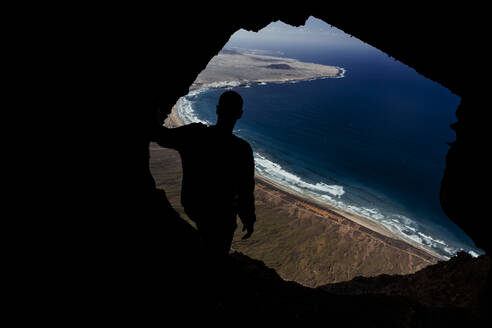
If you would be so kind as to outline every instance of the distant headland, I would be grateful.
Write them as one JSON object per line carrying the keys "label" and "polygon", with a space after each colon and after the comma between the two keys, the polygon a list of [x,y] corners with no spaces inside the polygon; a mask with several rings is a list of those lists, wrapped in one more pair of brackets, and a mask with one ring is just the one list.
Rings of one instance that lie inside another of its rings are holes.
{"label": "distant headland", "polygon": [[344,69],[339,67],[323,65],[319,64],[302,62],[295,59],[266,55],[261,55],[234,49],[224,49],[210,61],[205,70],[200,73],[189,90],[195,90],[210,86],[213,87],[230,85],[235,86],[251,83],[282,82],[308,80],[322,78],[336,78],[343,77]]}

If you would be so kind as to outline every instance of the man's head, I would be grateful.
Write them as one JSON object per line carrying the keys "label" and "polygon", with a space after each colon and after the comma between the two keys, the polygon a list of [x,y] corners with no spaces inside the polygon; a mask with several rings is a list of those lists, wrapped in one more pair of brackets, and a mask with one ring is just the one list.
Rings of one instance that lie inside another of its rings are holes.
{"label": "man's head", "polygon": [[234,121],[234,122],[240,118],[241,118],[243,112],[242,108],[243,104],[243,100],[241,96],[235,91],[230,90],[225,92],[220,96],[216,112],[219,118],[219,120]]}

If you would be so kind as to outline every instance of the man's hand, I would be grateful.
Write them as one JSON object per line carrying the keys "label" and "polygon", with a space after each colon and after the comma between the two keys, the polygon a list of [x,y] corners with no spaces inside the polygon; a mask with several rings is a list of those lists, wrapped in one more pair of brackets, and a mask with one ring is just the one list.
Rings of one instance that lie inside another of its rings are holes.
{"label": "man's hand", "polygon": [[247,239],[253,234],[254,230],[254,221],[253,223],[243,224],[243,227],[242,232],[247,231],[247,233],[242,237],[243,241],[245,239]]}

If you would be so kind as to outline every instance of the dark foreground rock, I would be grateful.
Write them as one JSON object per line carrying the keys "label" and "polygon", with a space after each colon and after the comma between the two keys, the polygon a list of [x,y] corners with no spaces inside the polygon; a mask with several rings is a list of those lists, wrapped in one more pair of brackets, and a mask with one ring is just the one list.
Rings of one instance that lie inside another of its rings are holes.
{"label": "dark foreground rock", "polygon": [[240,253],[232,253],[229,274],[230,279],[221,281],[228,286],[222,288],[224,292],[208,305],[211,311],[204,316],[216,320],[229,319],[233,322],[262,322],[299,324],[316,323],[331,325],[339,324],[348,327],[453,327],[459,324],[475,325],[487,319],[489,314],[486,310],[485,285],[490,266],[490,258],[485,256],[474,259],[461,253],[450,261],[430,266],[415,274],[409,275],[382,276],[373,278],[355,279],[348,282],[312,289],[296,283],[282,280],[274,270],[268,268],[261,262],[250,258]]}

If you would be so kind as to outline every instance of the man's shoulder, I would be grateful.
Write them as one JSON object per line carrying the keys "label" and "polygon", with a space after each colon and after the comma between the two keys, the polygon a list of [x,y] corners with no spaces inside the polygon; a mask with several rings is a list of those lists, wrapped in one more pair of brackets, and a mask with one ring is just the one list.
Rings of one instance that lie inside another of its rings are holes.
{"label": "man's shoulder", "polygon": [[200,139],[206,129],[207,126],[201,123],[191,123],[174,128],[170,131],[173,138],[173,148],[179,151],[184,151],[188,149],[195,144],[197,139]]}
{"label": "man's shoulder", "polygon": [[206,130],[207,126],[205,124],[201,123],[192,123],[184,125],[175,128],[178,133],[187,135],[188,134],[192,134],[201,133],[201,132]]}
{"label": "man's shoulder", "polygon": [[234,137],[235,143],[242,149],[240,150],[251,152],[252,154],[252,148],[250,144],[245,140],[238,136],[233,134],[233,139]]}
{"label": "man's shoulder", "polygon": [[178,128],[193,130],[201,130],[207,128],[207,125],[206,125],[202,123],[198,122],[196,123],[192,123],[185,125],[184,125]]}

